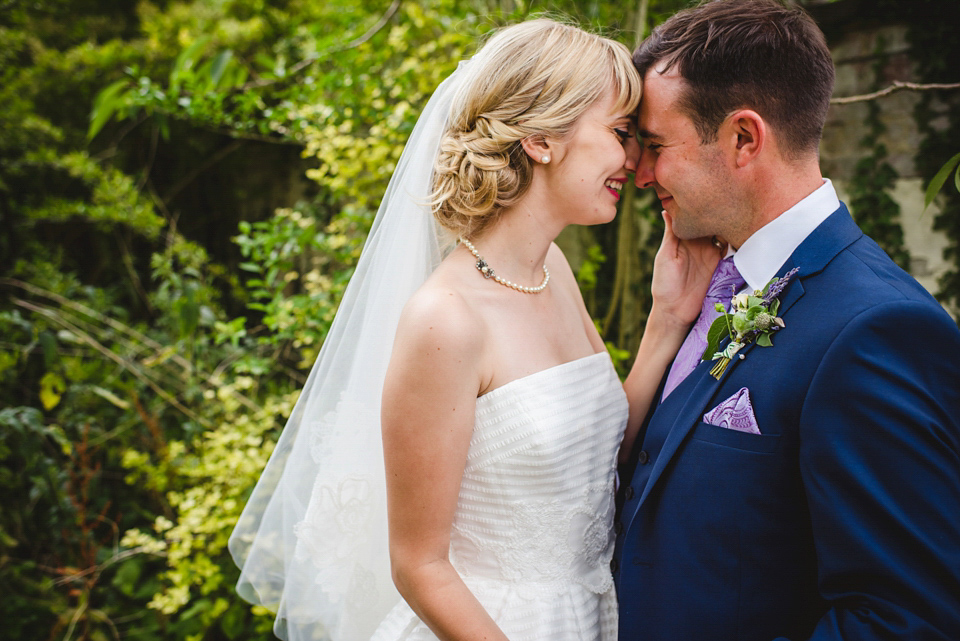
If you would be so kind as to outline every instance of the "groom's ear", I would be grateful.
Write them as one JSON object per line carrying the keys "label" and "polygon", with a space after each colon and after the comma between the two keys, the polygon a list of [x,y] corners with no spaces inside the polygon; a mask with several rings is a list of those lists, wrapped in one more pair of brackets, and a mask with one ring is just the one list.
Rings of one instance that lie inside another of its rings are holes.
{"label": "groom's ear", "polygon": [[726,129],[725,136],[734,155],[737,167],[745,167],[757,157],[768,143],[769,130],[766,123],[761,116],[752,110],[743,109],[735,112],[726,120],[724,129]]}

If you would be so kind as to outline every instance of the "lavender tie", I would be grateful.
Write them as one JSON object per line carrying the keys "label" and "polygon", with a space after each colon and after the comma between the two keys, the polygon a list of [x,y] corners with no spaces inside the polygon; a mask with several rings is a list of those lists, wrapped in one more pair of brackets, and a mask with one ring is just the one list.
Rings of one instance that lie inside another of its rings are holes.
{"label": "lavender tie", "polygon": [[720,261],[713,275],[703,302],[700,315],[685,339],[669,372],[661,400],[665,399],[698,365],[706,345],[707,333],[712,323],[721,314],[714,309],[717,301],[728,307],[734,293],[746,284],[733,262],[733,255]]}

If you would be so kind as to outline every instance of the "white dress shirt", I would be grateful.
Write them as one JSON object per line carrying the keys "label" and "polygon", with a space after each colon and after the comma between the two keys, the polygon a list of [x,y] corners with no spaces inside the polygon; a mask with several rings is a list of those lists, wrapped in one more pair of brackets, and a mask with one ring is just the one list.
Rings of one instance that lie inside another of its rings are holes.
{"label": "white dress shirt", "polygon": [[795,205],[751,235],[734,254],[734,263],[741,275],[752,290],[762,290],[777,273],[796,248],[827,218],[839,208],[840,202],[830,179],[824,179],[824,184]]}

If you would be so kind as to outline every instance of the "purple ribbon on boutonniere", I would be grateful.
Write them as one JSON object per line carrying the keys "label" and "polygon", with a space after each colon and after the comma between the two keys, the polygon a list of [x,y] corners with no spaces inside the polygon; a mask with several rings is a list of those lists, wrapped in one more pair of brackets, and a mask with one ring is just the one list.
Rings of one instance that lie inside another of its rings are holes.
{"label": "purple ribbon on boutonniere", "polygon": [[[781,278],[775,278],[768,282],[764,289],[737,294],[732,298],[729,313],[720,302],[715,308],[722,314],[712,323],[707,335],[707,344],[701,360],[718,361],[710,372],[718,381],[732,358],[747,344],[755,341],[761,347],[772,347],[772,335],[785,327],[784,321],[776,315],[778,311],[780,302],[778,298],[792,277],[797,274],[798,269],[794,267]],[[725,335],[732,340],[722,351],[718,351],[719,344]]]}

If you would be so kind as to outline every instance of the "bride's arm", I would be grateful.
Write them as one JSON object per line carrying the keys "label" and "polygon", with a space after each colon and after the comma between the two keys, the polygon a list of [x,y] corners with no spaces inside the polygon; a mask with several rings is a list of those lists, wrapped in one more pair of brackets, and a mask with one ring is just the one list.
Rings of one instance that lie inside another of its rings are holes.
{"label": "bride's arm", "polygon": [[391,562],[393,577],[399,592],[422,621],[442,640],[507,640],[499,628],[464,583],[449,561],[450,534],[474,422],[476,398],[480,383],[480,363],[483,334],[474,316],[453,291],[422,290],[409,302],[402,316],[384,386],[382,410],[382,425],[387,488]]}
{"label": "bride's arm", "polygon": [[678,351],[691,325],[697,318],[712,274],[721,256],[719,249],[712,245],[710,239],[681,240],[673,234],[671,216],[664,211],[665,230],[662,242],[655,259],[652,287],[653,303],[634,364],[624,384],[629,403],[629,418],[620,452],[620,463],[626,462],[642,422],[650,407],[662,376]]}

